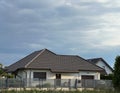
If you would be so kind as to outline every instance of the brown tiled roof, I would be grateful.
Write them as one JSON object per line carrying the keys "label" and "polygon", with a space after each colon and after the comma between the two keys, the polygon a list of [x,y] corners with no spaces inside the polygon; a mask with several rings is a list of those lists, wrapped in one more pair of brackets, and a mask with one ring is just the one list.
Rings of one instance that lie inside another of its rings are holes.
{"label": "brown tiled roof", "polygon": [[86,60],[78,56],[70,55],[59,55],[52,52],[46,49],[44,49],[42,50],[33,52],[33,53],[29,55],[17,62],[13,64],[8,67],[8,72],[13,72],[19,69],[48,69],[52,71],[53,72],[72,72],[87,71],[96,71],[100,72],[104,70],[103,69],[95,65],[90,63]]}

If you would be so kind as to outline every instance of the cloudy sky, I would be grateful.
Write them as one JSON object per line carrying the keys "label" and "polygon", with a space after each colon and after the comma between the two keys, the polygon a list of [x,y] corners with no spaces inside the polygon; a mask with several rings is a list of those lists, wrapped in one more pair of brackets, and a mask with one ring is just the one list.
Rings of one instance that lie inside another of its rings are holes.
{"label": "cloudy sky", "polygon": [[0,0],[0,62],[4,65],[9,65],[15,62],[34,51],[40,50],[46,48],[58,54],[78,55],[86,59],[98,57],[102,57],[103,58],[113,67],[115,57],[120,54],[120,0],[65,0]]}

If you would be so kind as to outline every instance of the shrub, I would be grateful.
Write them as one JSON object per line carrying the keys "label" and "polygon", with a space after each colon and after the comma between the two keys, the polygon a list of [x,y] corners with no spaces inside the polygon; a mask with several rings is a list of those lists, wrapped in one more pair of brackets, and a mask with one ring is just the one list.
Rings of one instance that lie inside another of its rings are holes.
{"label": "shrub", "polygon": [[113,74],[108,74],[110,75],[101,75],[100,78],[104,80],[113,80]]}
{"label": "shrub", "polygon": [[114,69],[113,82],[114,88],[119,91],[120,91],[120,56],[117,56],[115,60]]}

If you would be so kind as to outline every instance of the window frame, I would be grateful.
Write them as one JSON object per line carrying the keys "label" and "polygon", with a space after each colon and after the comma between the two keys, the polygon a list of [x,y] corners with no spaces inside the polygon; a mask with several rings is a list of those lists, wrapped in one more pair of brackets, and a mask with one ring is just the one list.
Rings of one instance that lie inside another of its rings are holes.
{"label": "window frame", "polygon": [[45,80],[47,79],[47,73],[45,72],[33,72],[33,77],[34,79]]}
{"label": "window frame", "polygon": [[95,78],[95,76],[93,75],[81,75],[81,79],[90,79],[94,80]]}

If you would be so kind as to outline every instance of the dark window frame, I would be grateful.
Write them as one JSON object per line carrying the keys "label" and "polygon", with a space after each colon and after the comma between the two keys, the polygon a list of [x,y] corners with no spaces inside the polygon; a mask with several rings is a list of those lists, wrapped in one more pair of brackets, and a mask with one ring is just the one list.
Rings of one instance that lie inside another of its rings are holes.
{"label": "dark window frame", "polygon": [[47,76],[47,73],[45,72],[33,72],[33,78],[36,79],[46,80]]}
{"label": "dark window frame", "polygon": [[82,74],[81,79],[93,79],[94,81],[95,77],[94,75],[83,75]]}

